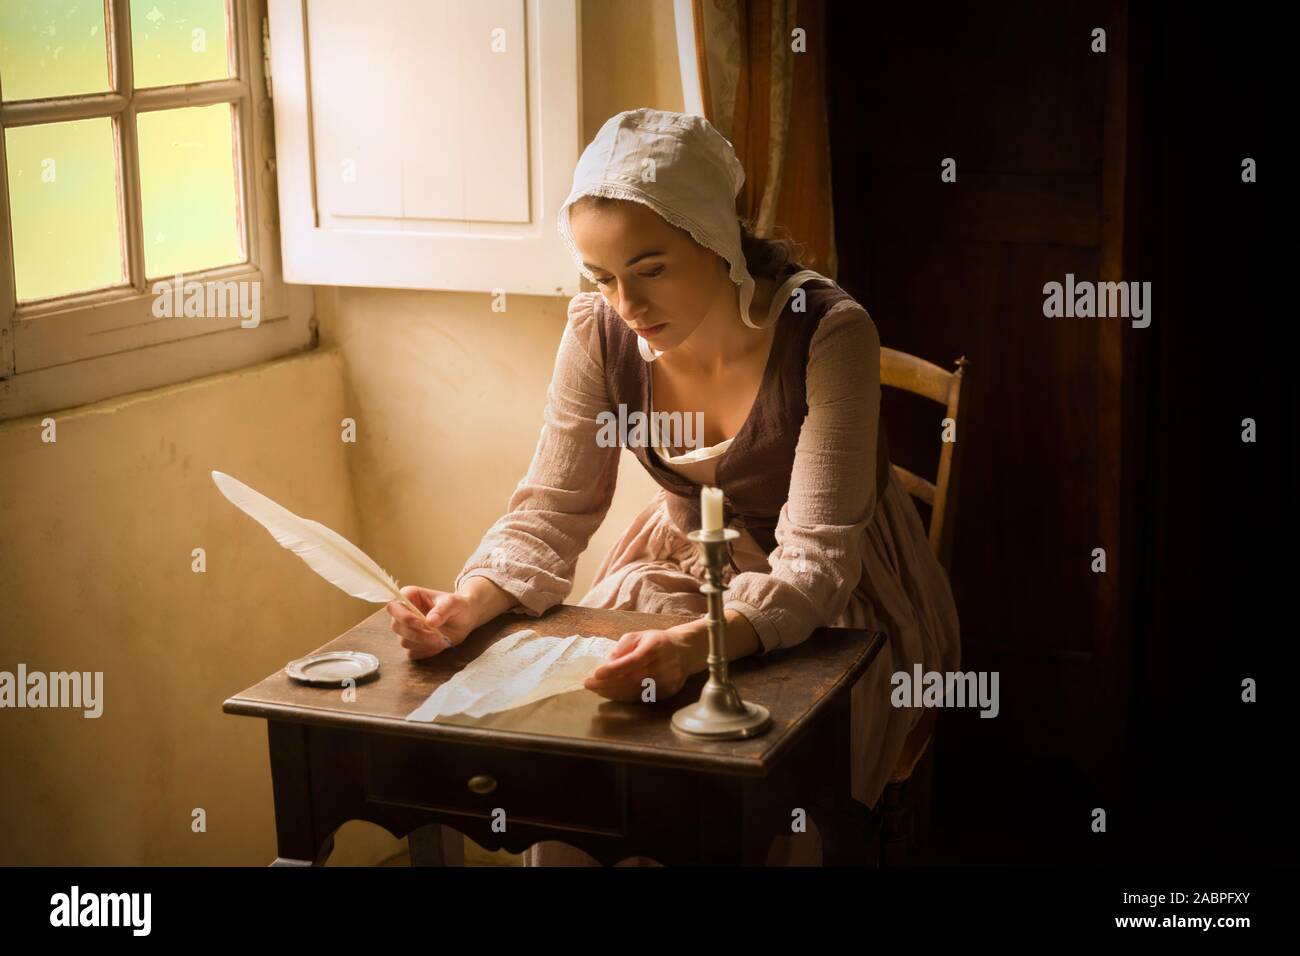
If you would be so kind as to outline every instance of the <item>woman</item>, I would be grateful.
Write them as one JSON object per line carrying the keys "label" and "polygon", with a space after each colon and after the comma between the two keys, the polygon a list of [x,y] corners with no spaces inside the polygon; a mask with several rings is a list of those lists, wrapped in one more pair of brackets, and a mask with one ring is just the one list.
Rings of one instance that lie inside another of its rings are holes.
{"label": "woman", "polygon": [[[620,449],[601,424],[613,410],[679,413],[682,422],[703,421],[703,436],[661,435],[649,443],[621,436],[661,487],[605,557],[582,606],[705,616],[700,555],[685,533],[699,527],[700,484],[722,487],[727,525],[741,531],[724,574],[727,655],[731,660],[797,644],[823,625],[883,630],[889,641],[853,693],[853,793],[874,807],[919,710],[890,706],[890,675],[899,670],[956,670],[960,663],[957,617],[946,575],[929,549],[917,511],[892,471],[879,418],[879,340],[870,315],[834,282],[791,262],[788,243],[752,237],[734,211],[744,173],[729,142],[701,117],[640,108],[613,116],[584,152],[559,219],[560,232],[583,272],[599,289],[571,299],[539,440],[530,469],[449,592],[407,586],[402,592],[426,614],[423,620],[394,601],[392,626],[411,658],[432,656],[504,611],[537,615],[569,596],[578,557],[602,522],[614,492]],[[584,686],[612,700],[638,700],[644,678],[654,678],[659,700],[678,692],[689,675],[707,668],[706,616],[675,627],[626,633]],[[594,862],[586,853],[549,840],[527,850],[526,865]],[[821,851],[815,837],[778,839],[769,862],[816,862]]]}

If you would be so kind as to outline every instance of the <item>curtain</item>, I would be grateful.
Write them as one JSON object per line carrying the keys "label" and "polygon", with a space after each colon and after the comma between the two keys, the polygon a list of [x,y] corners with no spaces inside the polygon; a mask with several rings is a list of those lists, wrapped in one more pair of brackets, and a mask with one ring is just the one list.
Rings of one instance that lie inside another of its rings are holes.
{"label": "curtain", "polygon": [[787,236],[803,246],[799,261],[834,280],[837,266],[831,191],[829,140],[825,83],[825,0],[690,0],[693,15],[695,70],[683,73],[699,79],[698,97],[688,95],[687,102],[699,102],[705,117],[732,143],[746,172],[746,181],[737,199],[737,211],[760,237]]}

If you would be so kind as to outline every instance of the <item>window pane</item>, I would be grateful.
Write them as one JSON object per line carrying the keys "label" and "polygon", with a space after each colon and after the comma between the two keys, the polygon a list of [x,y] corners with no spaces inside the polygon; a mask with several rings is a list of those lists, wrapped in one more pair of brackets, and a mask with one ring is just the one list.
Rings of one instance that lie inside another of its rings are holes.
{"label": "window pane", "polygon": [[134,77],[136,87],[152,87],[223,79],[229,76],[227,26],[227,0],[136,0],[131,8]]}
{"label": "window pane", "polygon": [[146,274],[150,278],[161,278],[244,261],[233,130],[234,108],[225,103],[202,107],[177,109],[137,114]]}
{"label": "window pane", "polygon": [[17,298],[21,301],[95,289],[125,282],[119,216],[116,152],[111,118],[94,119],[6,129],[6,142]]}
{"label": "window pane", "polygon": [[4,100],[9,101],[105,91],[109,89],[108,55],[103,3],[92,0],[0,0],[0,82]]}

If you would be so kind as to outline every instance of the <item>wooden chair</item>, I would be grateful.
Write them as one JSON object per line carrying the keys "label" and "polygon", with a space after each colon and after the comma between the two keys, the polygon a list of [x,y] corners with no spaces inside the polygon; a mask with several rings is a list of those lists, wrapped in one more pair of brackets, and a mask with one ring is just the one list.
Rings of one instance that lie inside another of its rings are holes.
{"label": "wooden chair", "polygon": [[[957,474],[962,442],[958,412],[960,391],[967,360],[964,356],[955,361],[956,370],[951,373],[921,358],[889,348],[881,348],[881,384],[923,396],[945,407],[944,417],[952,419],[958,441],[942,442],[936,479],[933,484],[896,464],[892,466],[905,490],[931,507],[928,540],[931,548],[946,571],[950,572],[952,532],[955,523]],[[928,827],[931,794],[933,751],[930,747],[938,717],[937,708],[926,708],[919,723],[910,731],[876,810],[880,825],[878,851],[881,865],[905,865],[917,828],[923,832]]]}

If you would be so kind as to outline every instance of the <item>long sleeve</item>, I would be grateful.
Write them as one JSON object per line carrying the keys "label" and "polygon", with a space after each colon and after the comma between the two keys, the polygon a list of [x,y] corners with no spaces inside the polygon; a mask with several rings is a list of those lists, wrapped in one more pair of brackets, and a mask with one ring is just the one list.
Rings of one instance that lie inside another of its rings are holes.
{"label": "long sleeve", "polygon": [[863,532],[876,510],[875,472],[880,405],[880,349],[878,332],[867,311],[855,303],[827,312],[810,342],[806,387],[808,411],[797,442],[788,499],[781,509],[775,531],[777,546],[769,556],[770,572],[747,571],[732,578],[725,607],[738,610],[754,625],[764,653],[803,642],[818,627],[828,626],[845,611],[861,578]]}
{"label": "long sleeve", "polygon": [[608,511],[616,486],[619,447],[602,447],[597,443],[598,415],[610,407],[600,356],[594,291],[576,295],[569,302],[566,325],[557,353],[538,444],[527,472],[510,497],[506,513],[494,523],[456,577],[453,590],[470,576],[483,575],[515,597],[517,603],[507,610],[537,616],[566,598],[572,589],[577,560]]}

